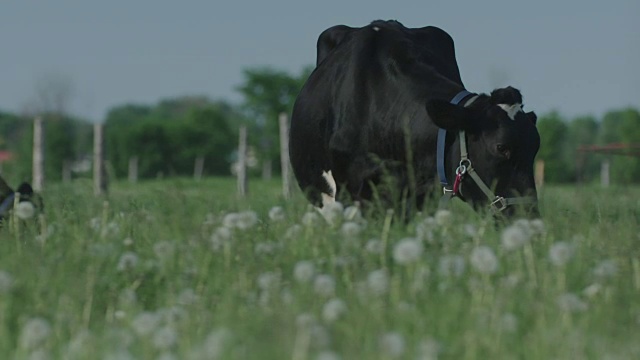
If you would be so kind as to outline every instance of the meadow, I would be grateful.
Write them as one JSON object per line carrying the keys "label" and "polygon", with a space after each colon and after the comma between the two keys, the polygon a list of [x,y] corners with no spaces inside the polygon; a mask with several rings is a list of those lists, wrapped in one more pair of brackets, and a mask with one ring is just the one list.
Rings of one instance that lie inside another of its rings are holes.
{"label": "meadow", "polygon": [[235,195],[235,184],[231,179],[184,179],[112,184],[108,197],[94,198],[90,182],[50,185],[45,192],[46,222],[40,225],[25,223],[0,229],[0,359],[566,359],[640,359],[640,188],[546,186],[540,193],[542,220],[519,220],[506,227],[497,227],[487,215],[473,213],[465,204],[455,204],[450,212],[422,213],[409,222],[395,221],[391,213],[379,218],[363,218],[354,207],[329,209],[327,222],[298,194],[291,200],[281,199],[279,182],[250,181],[249,198],[239,201]]}

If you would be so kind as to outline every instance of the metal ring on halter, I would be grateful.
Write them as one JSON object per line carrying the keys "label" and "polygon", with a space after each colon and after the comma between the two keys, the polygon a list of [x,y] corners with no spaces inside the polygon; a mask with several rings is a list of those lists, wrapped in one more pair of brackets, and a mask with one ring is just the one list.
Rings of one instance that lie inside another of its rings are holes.
{"label": "metal ring on halter", "polygon": [[456,175],[464,175],[467,171],[467,167],[465,165],[461,164],[459,166],[455,171]]}
{"label": "metal ring on halter", "polygon": [[467,169],[471,167],[471,160],[467,158],[468,159],[462,159],[459,163],[459,167],[462,166],[466,167]]}

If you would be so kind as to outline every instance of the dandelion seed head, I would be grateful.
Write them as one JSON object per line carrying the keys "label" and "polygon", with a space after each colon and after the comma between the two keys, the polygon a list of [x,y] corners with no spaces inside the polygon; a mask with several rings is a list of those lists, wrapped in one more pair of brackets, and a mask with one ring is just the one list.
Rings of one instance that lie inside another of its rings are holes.
{"label": "dandelion seed head", "polygon": [[256,212],[252,211],[244,211],[239,213],[236,223],[236,228],[242,230],[246,230],[252,228],[257,225],[259,220]]}
{"label": "dandelion seed head", "polygon": [[167,241],[161,241],[153,244],[153,250],[158,259],[163,262],[169,261],[173,259],[175,252],[175,247],[174,243]]}
{"label": "dandelion seed head", "polygon": [[402,265],[406,265],[418,262],[422,255],[423,251],[423,247],[422,242],[415,238],[404,238],[397,242],[394,247],[393,252],[393,257],[396,263]]}
{"label": "dandelion seed head", "polygon": [[275,222],[279,222],[284,220],[287,217],[283,208],[279,206],[275,206],[270,209],[268,214],[271,221]]}
{"label": "dandelion seed head", "polygon": [[598,283],[594,283],[586,287],[582,292],[583,295],[588,298],[592,298],[594,297],[601,291],[602,287],[603,286]]}
{"label": "dandelion seed head", "polygon": [[443,209],[436,211],[434,218],[438,226],[443,227],[448,227],[452,224],[453,220],[453,216],[450,210],[441,210]]}
{"label": "dandelion seed head", "polygon": [[586,311],[588,309],[588,305],[583,301],[576,295],[572,293],[566,293],[559,296],[556,300],[557,305],[562,311],[574,313]]}
{"label": "dandelion seed head", "polygon": [[520,248],[526,244],[529,240],[529,235],[528,231],[521,226],[514,224],[504,229],[501,235],[501,240],[502,246],[505,250],[510,251],[516,250]]}
{"label": "dandelion seed head", "polygon": [[187,306],[195,304],[198,300],[198,296],[197,296],[195,291],[191,288],[186,288],[182,290],[178,296],[178,301],[177,299],[178,304],[182,305]]}
{"label": "dandelion seed head", "polygon": [[346,221],[348,222],[343,223],[340,230],[343,237],[352,239],[353,238],[357,238],[355,237],[359,236],[363,229],[363,227],[359,224],[355,222],[351,221]]}
{"label": "dandelion seed head", "polygon": [[338,320],[343,314],[347,312],[347,307],[345,302],[340,299],[335,298],[330,300],[323,306],[322,315],[323,320],[327,323],[332,323]]}
{"label": "dandelion seed head", "polygon": [[315,274],[315,268],[314,264],[310,261],[300,261],[295,264],[294,270],[294,277],[297,282],[302,283],[306,283],[310,282]]}
{"label": "dandelion seed head", "polygon": [[593,270],[593,274],[599,279],[601,280],[615,277],[617,273],[618,269],[617,263],[612,259],[604,260],[597,264]]}
{"label": "dandelion seed head", "polygon": [[315,360],[341,360],[341,357],[337,354],[331,351],[326,350],[324,351],[319,352],[315,358]]}
{"label": "dandelion seed head", "polygon": [[154,346],[157,350],[167,350],[173,348],[177,343],[178,339],[178,335],[176,331],[173,327],[169,326],[163,326],[154,332],[152,342]]}
{"label": "dandelion seed head", "polygon": [[216,359],[222,356],[226,344],[232,339],[232,335],[231,331],[225,328],[221,327],[213,330],[207,335],[204,341],[203,345],[203,349],[208,359]]}
{"label": "dandelion seed head", "polygon": [[131,247],[134,243],[133,239],[130,237],[128,237],[123,240],[123,245],[126,247]]}
{"label": "dandelion seed head", "polygon": [[336,287],[335,280],[330,275],[322,274],[315,277],[314,283],[314,289],[317,294],[324,297],[330,297],[334,295],[335,291],[335,285]]}
{"label": "dandelion seed head", "polygon": [[382,352],[391,358],[401,358],[405,351],[405,339],[400,333],[396,332],[389,332],[381,336],[380,341],[380,347]]}
{"label": "dandelion seed head", "polygon": [[275,272],[266,272],[259,275],[257,281],[258,286],[260,290],[267,291],[272,290],[278,288],[280,284],[280,274]]}
{"label": "dandelion seed head", "polygon": [[574,245],[567,242],[561,241],[552,245],[549,250],[549,258],[552,264],[558,267],[561,267],[567,264],[568,262],[573,256],[575,249]]}
{"label": "dandelion seed head", "polygon": [[301,223],[305,226],[309,227],[313,227],[318,226],[322,224],[322,220],[321,217],[318,213],[311,211],[309,211],[303,215]]}
{"label": "dandelion seed head", "polygon": [[389,288],[389,281],[390,283],[389,275],[386,270],[382,269],[378,269],[380,270],[375,270],[369,273],[367,277],[367,287],[372,294],[377,295],[382,295],[386,293]]}
{"label": "dandelion seed head", "polygon": [[35,214],[36,212],[35,206],[29,201],[20,201],[13,210],[15,215],[20,219],[23,220],[31,219]]}
{"label": "dandelion seed head", "polygon": [[362,213],[360,207],[355,205],[353,205],[346,208],[345,208],[343,213],[345,221],[353,221],[357,222],[362,220]]}
{"label": "dandelion seed head", "polygon": [[463,225],[463,233],[469,237],[473,238],[477,236],[478,236],[478,229],[476,225],[474,224],[469,223]]}
{"label": "dandelion seed head", "polygon": [[300,236],[301,235],[303,230],[302,226],[298,224],[294,224],[290,228],[289,227],[285,233],[284,238],[290,240],[297,240]]}
{"label": "dandelion seed head", "polygon": [[51,335],[52,330],[48,321],[40,317],[36,317],[28,320],[22,328],[19,340],[21,347],[25,349],[36,349],[45,343]]}
{"label": "dandelion seed head", "polygon": [[139,259],[137,255],[133,252],[126,252],[122,254],[120,258],[117,266],[117,270],[122,272],[125,271],[129,271],[134,270],[137,266],[139,262]]}
{"label": "dandelion seed head", "polygon": [[438,225],[434,217],[427,217],[416,225],[416,236],[420,239],[432,243],[435,241],[435,237],[434,232]]}
{"label": "dandelion seed head", "polygon": [[498,259],[492,249],[486,246],[478,246],[473,249],[470,258],[470,263],[473,268],[480,273],[485,274],[492,274],[498,271],[499,265]]}
{"label": "dandelion seed head", "polygon": [[267,241],[265,242],[260,242],[255,245],[254,252],[257,255],[272,255],[276,253],[276,252],[279,248],[279,244],[271,241]]}
{"label": "dandelion seed head", "polygon": [[12,290],[14,283],[13,277],[7,272],[3,270],[0,270],[0,295],[9,293]]}
{"label": "dandelion seed head", "polygon": [[366,242],[365,247],[365,251],[371,254],[381,254],[383,250],[383,243],[381,240],[377,239],[371,239]]}
{"label": "dandelion seed head", "polygon": [[320,213],[324,218],[330,225],[336,225],[340,223],[343,219],[344,207],[340,202],[335,201],[327,204],[324,204],[322,208],[320,209]]}
{"label": "dandelion seed head", "polygon": [[513,314],[508,312],[503,314],[500,319],[500,323],[504,332],[515,333],[517,330],[518,325],[518,321],[517,317]]}
{"label": "dandelion seed head", "polygon": [[232,213],[227,213],[223,218],[223,226],[227,228],[228,229],[233,229],[237,227],[237,223],[239,222],[239,214],[234,212],[230,212]]}
{"label": "dandelion seed head", "polygon": [[140,336],[145,336],[150,334],[157,328],[160,323],[161,319],[159,315],[154,312],[141,312],[135,316],[131,324],[131,326],[135,333]]}

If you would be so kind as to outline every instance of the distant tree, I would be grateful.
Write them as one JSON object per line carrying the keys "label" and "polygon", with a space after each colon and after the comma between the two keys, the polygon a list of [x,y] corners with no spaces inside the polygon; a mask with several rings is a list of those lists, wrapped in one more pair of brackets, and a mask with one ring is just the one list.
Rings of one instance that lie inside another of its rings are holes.
{"label": "distant tree", "polygon": [[565,156],[565,160],[569,168],[576,177],[573,179],[581,182],[595,180],[599,175],[600,164],[598,158],[592,153],[578,152],[579,147],[583,146],[596,145],[598,138],[599,124],[595,118],[591,116],[584,116],[573,119],[568,126],[567,149]]}
{"label": "distant tree", "polygon": [[[250,135],[250,142],[259,148],[264,170],[263,175],[270,172],[273,162],[279,162],[278,143],[279,143],[278,118],[280,113],[290,114],[297,95],[311,72],[311,67],[304,68],[299,75],[292,75],[286,72],[266,67],[245,69],[243,73],[245,79],[243,84],[237,88],[244,98],[244,107],[248,117],[254,120],[253,124],[254,128]],[[259,134],[259,137],[251,136],[251,134]]]}
{"label": "distant tree", "polygon": [[538,120],[537,124],[541,139],[541,144],[537,159],[545,161],[545,177],[547,182],[566,182],[572,180],[573,174],[566,161],[565,152],[567,148],[567,142],[568,128],[566,124],[557,112],[552,112],[542,117]]}
{"label": "distant tree", "polygon": [[[630,108],[626,109],[607,112],[603,118],[600,136],[600,144],[606,144],[618,143],[625,144],[640,144],[640,113],[635,109]],[[615,156],[610,156],[611,168],[611,178],[612,182],[623,183],[640,183],[640,161],[637,157]]]}

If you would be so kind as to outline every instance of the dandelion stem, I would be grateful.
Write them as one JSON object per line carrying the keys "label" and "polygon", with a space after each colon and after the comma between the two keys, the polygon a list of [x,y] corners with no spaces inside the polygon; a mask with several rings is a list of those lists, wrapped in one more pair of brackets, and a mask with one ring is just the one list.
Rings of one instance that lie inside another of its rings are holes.
{"label": "dandelion stem", "polygon": [[382,244],[382,248],[380,253],[381,259],[381,263],[383,267],[386,267],[386,253],[391,223],[394,213],[393,209],[387,209],[386,216],[381,236]]}

